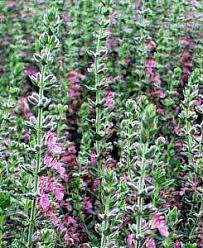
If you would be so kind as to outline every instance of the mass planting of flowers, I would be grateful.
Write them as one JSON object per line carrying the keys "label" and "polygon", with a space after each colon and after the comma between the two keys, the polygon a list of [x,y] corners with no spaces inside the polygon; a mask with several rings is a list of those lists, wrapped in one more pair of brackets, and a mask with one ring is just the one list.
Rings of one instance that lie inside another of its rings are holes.
{"label": "mass planting of flowers", "polygon": [[0,248],[66,248],[203,248],[203,14],[203,2],[199,0],[51,0],[9,1],[0,1],[0,39],[1,43],[0,58]]}

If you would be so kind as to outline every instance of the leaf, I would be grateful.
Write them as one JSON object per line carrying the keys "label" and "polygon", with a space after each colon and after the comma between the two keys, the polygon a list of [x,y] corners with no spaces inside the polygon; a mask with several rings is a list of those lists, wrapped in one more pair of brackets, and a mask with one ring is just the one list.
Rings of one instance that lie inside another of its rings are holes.
{"label": "leaf", "polygon": [[11,203],[10,202],[10,195],[2,192],[0,192],[0,209],[1,207],[4,211],[7,207],[9,207]]}

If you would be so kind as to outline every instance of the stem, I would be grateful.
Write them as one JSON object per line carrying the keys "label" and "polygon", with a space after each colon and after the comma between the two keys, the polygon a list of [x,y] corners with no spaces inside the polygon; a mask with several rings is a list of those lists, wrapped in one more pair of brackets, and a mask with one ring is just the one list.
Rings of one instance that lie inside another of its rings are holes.
{"label": "stem", "polygon": [[[32,201],[31,211],[29,223],[28,236],[28,240],[27,247],[30,248],[32,243],[32,238],[33,236],[35,223],[36,213],[37,194],[38,188],[38,175],[40,171],[41,167],[42,159],[42,152],[43,152],[42,148],[43,138],[42,131],[43,111],[42,107],[38,107],[37,127],[37,146],[39,147],[39,151],[37,153],[37,162],[34,173],[34,193],[35,195],[33,200]],[[40,103],[42,99],[44,94],[44,80],[45,76],[46,66],[42,66],[40,78],[39,83],[39,101]]]}
{"label": "stem", "polygon": [[[103,31],[103,27],[100,27],[99,33],[98,36],[96,49],[95,58],[95,73],[94,71],[95,76],[95,80],[96,98],[96,121],[95,119],[96,133],[98,135],[100,135],[100,128],[101,116],[100,109],[101,97],[100,80],[98,72],[99,60],[100,43],[101,37]],[[101,140],[96,140],[96,149],[98,168],[98,174],[101,181],[99,189],[99,194],[101,198],[101,209],[102,213],[106,208],[103,209],[104,198],[102,194],[102,165],[100,157],[101,153]],[[101,239],[101,248],[105,247],[106,240],[102,230]],[[101,23],[103,23],[104,17],[102,17]]]}
{"label": "stem", "polygon": [[136,248],[140,248],[141,246],[140,240],[139,239],[142,233],[142,221],[143,203],[143,199],[141,195],[142,190],[143,192],[145,181],[145,173],[146,175],[145,166],[145,155],[148,145],[149,144],[145,143],[143,148],[142,155],[141,166],[140,171],[141,169],[141,174],[138,183],[138,196],[137,203],[138,207],[137,224],[137,228],[136,232],[138,239],[138,241],[136,243]]}

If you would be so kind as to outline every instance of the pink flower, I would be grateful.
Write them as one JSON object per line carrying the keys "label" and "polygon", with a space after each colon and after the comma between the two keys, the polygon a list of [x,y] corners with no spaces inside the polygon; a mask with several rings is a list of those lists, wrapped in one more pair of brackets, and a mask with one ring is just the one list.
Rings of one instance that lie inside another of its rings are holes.
{"label": "pink flower", "polygon": [[198,98],[198,100],[197,98],[194,104],[195,106],[199,106],[203,105],[203,100]]}
{"label": "pink flower", "polygon": [[61,163],[55,159],[51,157],[47,152],[44,157],[44,164],[48,167],[54,170],[59,173],[60,177],[65,181],[69,180],[68,179],[68,176],[64,167],[62,167]]}
{"label": "pink flower", "polygon": [[31,65],[27,66],[24,70],[24,75],[29,76],[35,76],[36,75],[38,71],[34,66]]}
{"label": "pink flower", "polygon": [[152,79],[152,81],[158,84],[161,84],[161,82],[160,78],[158,74],[153,74]]}
{"label": "pink flower", "polygon": [[68,88],[68,96],[72,98],[73,97],[75,96],[75,91],[74,90],[70,88],[69,90]]}
{"label": "pink flower", "polygon": [[70,216],[65,216],[64,219],[69,226],[76,228],[78,227],[78,224],[76,220]]}
{"label": "pink flower", "polygon": [[46,153],[44,157],[44,164],[48,167],[54,169],[58,166],[55,164],[58,162],[52,158],[54,157],[52,157],[48,154],[50,153]]}
{"label": "pink flower", "polygon": [[164,116],[165,114],[164,109],[160,107],[159,106],[156,110],[158,114]]}
{"label": "pink flower", "polygon": [[64,231],[65,227],[61,220],[61,219],[58,215],[57,217],[56,211],[55,213],[53,209],[50,209],[49,212],[44,215],[45,217],[49,217],[54,226],[60,231],[62,231],[60,232]]}
{"label": "pink flower", "polygon": [[62,153],[62,149],[56,142],[56,138],[54,133],[50,131],[45,135],[45,143],[48,147],[49,151],[56,154],[60,154]]}
{"label": "pink flower", "polygon": [[186,187],[182,188],[180,190],[172,191],[173,196],[174,195],[183,196],[185,193],[187,189]]}
{"label": "pink flower", "polygon": [[150,91],[150,96],[158,97],[163,98],[167,97],[166,96],[166,92],[165,94],[164,90],[160,89],[154,89]]}
{"label": "pink flower", "polygon": [[156,248],[156,245],[155,240],[151,237],[147,237],[145,243],[146,246],[144,247],[149,248]]}
{"label": "pink flower", "polygon": [[104,105],[106,107],[109,109],[113,109],[115,107],[114,104],[115,92],[114,92],[110,90],[106,90],[105,92],[105,96],[104,101],[105,102]]}
{"label": "pink flower", "polygon": [[77,152],[76,146],[74,144],[70,145],[70,147],[68,148],[68,152],[74,154],[78,153]]}
{"label": "pink flower", "polygon": [[47,194],[41,194],[40,197],[39,201],[39,205],[41,206],[44,211],[48,210],[48,209],[50,206],[50,202]]}
{"label": "pink flower", "polygon": [[72,154],[70,154],[62,157],[62,161],[67,164],[69,164],[70,162],[70,164],[76,161],[76,156]]}
{"label": "pink flower", "polygon": [[157,228],[162,236],[166,237],[170,235],[169,234],[168,228],[166,224],[165,219],[162,213],[158,212],[159,213],[156,213],[152,220],[151,225],[152,229],[153,229]]}
{"label": "pink flower", "polygon": [[14,1],[10,1],[8,7],[9,5],[9,9],[11,9],[11,10],[15,8],[16,8],[16,2]]}
{"label": "pink flower", "polygon": [[136,241],[133,234],[128,234],[127,239],[126,240],[128,245],[131,246],[135,246],[136,245]]}
{"label": "pink flower", "polygon": [[172,248],[181,248],[181,244],[179,240],[175,240],[177,241],[174,243],[174,247]]}
{"label": "pink flower", "polygon": [[154,59],[152,58],[148,58],[146,61],[146,70],[147,76],[150,76],[148,77],[153,76],[153,72],[152,74],[153,71],[153,67],[154,68],[156,63]]}
{"label": "pink flower", "polygon": [[65,191],[62,185],[58,183],[55,183],[54,186],[54,193],[55,197],[58,201],[62,201],[63,200]]}
{"label": "pink flower", "polygon": [[95,152],[91,152],[90,157],[90,161],[92,166],[95,166],[97,164],[96,153]]}
{"label": "pink flower", "polygon": [[195,0],[191,0],[191,4],[193,8],[197,7],[197,1]]}
{"label": "pink flower", "polygon": [[177,125],[174,129],[175,134],[180,135],[180,129]]}
{"label": "pink flower", "polygon": [[28,144],[30,137],[29,133],[30,132],[26,131],[23,136],[23,139],[24,143]]}
{"label": "pink flower", "polygon": [[111,77],[110,75],[108,79],[111,83],[115,83],[116,79],[111,75]]}
{"label": "pink flower", "polygon": [[147,44],[147,46],[149,50],[153,50],[156,46],[156,43],[152,40],[150,40]]}
{"label": "pink flower", "polygon": [[82,80],[83,80],[87,77],[86,76],[82,74],[75,71],[70,71],[68,75],[68,80],[69,78],[70,83],[69,87],[68,92],[69,97],[74,98],[72,97],[79,96],[81,91],[81,86],[79,85],[79,81]]}
{"label": "pink flower", "polygon": [[54,180],[52,177],[46,176],[43,176],[39,177],[39,191],[42,195],[43,192],[47,193],[52,191],[53,190],[53,186]]}
{"label": "pink flower", "polygon": [[83,203],[83,206],[85,213],[90,214],[92,213],[93,206],[92,205],[92,201],[90,199],[86,199]]}
{"label": "pink flower", "polygon": [[69,232],[67,233],[66,233],[64,237],[64,242],[65,240],[66,245],[68,245],[68,247],[71,247],[76,245],[79,241],[78,234],[75,232]]}

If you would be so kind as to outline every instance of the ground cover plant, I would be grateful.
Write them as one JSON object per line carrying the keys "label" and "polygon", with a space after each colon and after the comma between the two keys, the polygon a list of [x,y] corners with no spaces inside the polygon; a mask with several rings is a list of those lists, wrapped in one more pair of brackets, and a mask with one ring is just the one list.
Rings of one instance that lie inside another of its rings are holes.
{"label": "ground cover plant", "polygon": [[203,2],[199,0],[39,0],[22,1],[3,0],[0,4],[0,198],[0,247],[5,248],[58,248],[63,247],[100,248],[203,248],[203,40]]}

